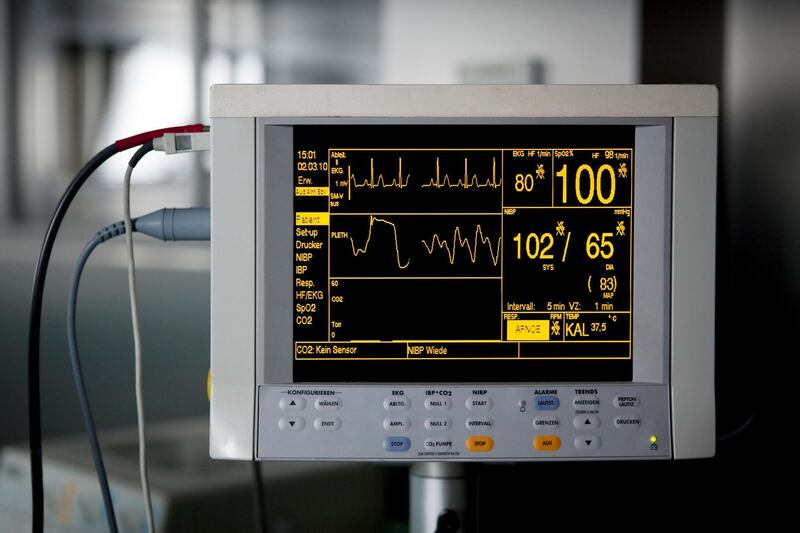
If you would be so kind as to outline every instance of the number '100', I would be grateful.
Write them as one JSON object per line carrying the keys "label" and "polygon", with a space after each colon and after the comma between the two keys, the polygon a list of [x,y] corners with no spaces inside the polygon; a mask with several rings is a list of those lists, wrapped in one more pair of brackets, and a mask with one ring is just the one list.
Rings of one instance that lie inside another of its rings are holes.
{"label": "number '100'", "polygon": [[[599,167],[596,173],[590,165],[582,164],[576,169],[574,181],[575,185],[574,190],[577,201],[583,205],[590,204],[596,195],[600,203],[606,205],[613,201],[616,191],[616,175],[614,169],[608,164],[604,164]],[[566,204],[568,200],[567,166],[565,163],[555,175],[562,178],[562,203]]]}

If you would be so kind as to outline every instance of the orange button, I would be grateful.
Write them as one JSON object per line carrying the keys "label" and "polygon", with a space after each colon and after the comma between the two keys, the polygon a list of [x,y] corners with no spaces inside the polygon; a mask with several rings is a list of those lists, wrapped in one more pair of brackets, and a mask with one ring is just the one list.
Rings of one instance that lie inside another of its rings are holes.
{"label": "orange button", "polygon": [[492,450],[494,445],[493,439],[488,436],[472,436],[467,438],[466,442],[466,446],[469,451],[476,452],[488,452]]}
{"label": "orange button", "polygon": [[533,440],[533,446],[536,450],[543,451],[555,451],[560,449],[561,445],[561,441],[559,437],[554,435],[538,435]]}

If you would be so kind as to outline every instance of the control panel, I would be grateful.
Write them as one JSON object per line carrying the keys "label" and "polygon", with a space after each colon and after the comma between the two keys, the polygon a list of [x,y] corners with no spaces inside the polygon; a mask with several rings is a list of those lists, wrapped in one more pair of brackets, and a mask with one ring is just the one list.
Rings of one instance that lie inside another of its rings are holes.
{"label": "control panel", "polygon": [[444,387],[407,386],[379,387],[270,385],[259,387],[259,424],[257,438],[258,459],[321,459],[332,456],[347,458],[400,460],[426,458],[433,460],[476,460],[616,458],[664,458],[670,456],[669,400],[667,387],[659,385],[610,385],[587,387],[562,385],[503,387],[448,386]]}

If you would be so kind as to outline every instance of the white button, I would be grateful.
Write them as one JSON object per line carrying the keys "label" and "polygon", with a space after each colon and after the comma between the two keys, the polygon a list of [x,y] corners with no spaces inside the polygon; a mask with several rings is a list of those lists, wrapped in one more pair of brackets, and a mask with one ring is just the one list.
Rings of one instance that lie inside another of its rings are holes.
{"label": "white button", "polygon": [[388,397],[384,400],[383,404],[384,410],[406,410],[410,408],[410,400],[407,398],[398,396],[398,397],[391,396],[393,397]]}
{"label": "white button", "polygon": [[583,430],[594,430],[600,426],[600,418],[595,415],[578,415],[573,419],[573,424],[576,429]]}
{"label": "white button", "polygon": [[279,419],[278,425],[281,430],[290,431],[299,431],[303,429],[305,425],[305,419],[298,417],[283,417]]}
{"label": "white button", "polygon": [[619,409],[630,408],[636,408],[639,404],[639,400],[638,396],[632,395],[619,395],[614,398],[613,403],[614,407]]}
{"label": "white button", "polygon": [[315,408],[318,410],[329,410],[333,411],[338,410],[341,406],[341,402],[338,398],[334,397],[327,398],[317,398],[315,401]]}
{"label": "white button", "polygon": [[450,399],[442,397],[432,397],[426,399],[424,403],[425,409],[433,411],[439,411],[448,410],[451,405]]}
{"label": "white button", "polygon": [[452,440],[448,439],[427,438],[424,442],[424,448],[428,451],[446,451],[452,449]]}
{"label": "white button", "polygon": [[314,423],[314,427],[316,430],[331,431],[337,430],[341,427],[341,422],[339,418],[335,417],[324,417],[315,419]]}
{"label": "white button", "polygon": [[425,420],[424,425],[425,429],[430,430],[446,430],[450,429],[452,422],[448,417],[438,417],[434,418],[429,418]]}
{"label": "white button", "polygon": [[533,421],[533,425],[534,429],[539,430],[546,430],[548,429],[553,430],[558,429],[560,425],[560,421],[557,417],[545,416],[536,416]]}
{"label": "white button", "polygon": [[614,420],[614,424],[617,429],[637,429],[640,425],[640,417],[633,415],[635,416],[617,416]]}
{"label": "white button", "polygon": [[408,430],[410,426],[410,420],[405,417],[395,417],[391,418],[385,418],[383,421],[383,428],[387,431],[393,431],[397,430],[404,431]]}
{"label": "white button", "polygon": [[573,398],[573,405],[574,409],[579,410],[594,410],[599,408],[600,402],[599,397],[592,395],[580,395]]}
{"label": "white button", "polygon": [[580,435],[574,438],[574,445],[576,449],[581,450],[595,450],[600,448],[601,443],[600,438],[596,436],[586,435]]}
{"label": "white button", "polygon": [[279,401],[279,408],[283,410],[301,410],[305,408],[306,403],[304,398],[298,397],[289,398],[287,397],[282,397]]}
{"label": "white button", "polygon": [[476,417],[472,418],[468,418],[466,421],[466,428],[470,430],[491,430],[493,426],[493,422],[491,418],[485,417]]}
{"label": "white button", "polygon": [[490,397],[483,396],[470,396],[466,401],[466,406],[468,410],[491,410],[493,403]]}

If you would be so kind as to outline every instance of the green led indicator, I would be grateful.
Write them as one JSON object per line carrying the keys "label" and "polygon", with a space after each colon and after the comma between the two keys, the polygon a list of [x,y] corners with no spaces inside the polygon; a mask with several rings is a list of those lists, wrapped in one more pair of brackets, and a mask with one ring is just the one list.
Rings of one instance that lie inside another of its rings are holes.
{"label": "green led indicator", "polygon": [[655,435],[651,435],[649,439],[650,443],[655,444],[657,441],[658,440],[656,436]]}

